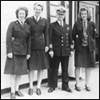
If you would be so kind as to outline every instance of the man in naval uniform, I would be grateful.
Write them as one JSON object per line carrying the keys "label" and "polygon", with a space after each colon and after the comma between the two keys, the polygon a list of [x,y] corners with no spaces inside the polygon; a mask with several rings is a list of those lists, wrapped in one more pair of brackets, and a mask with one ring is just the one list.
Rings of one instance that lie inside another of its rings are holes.
{"label": "man in naval uniform", "polygon": [[68,67],[69,57],[70,56],[72,52],[70,52],[74,49],[70,48],[73,46],[72,40],[71,29],[68,24],[66,24],[65,25],[64,20],[66,13],[66,9],[62,6],[60,6],[56,11],[56,15],[57,19],[56,21],[50,24],[49,29],[49,35],[50,39],[49,37],[50,41],[49,40],[50,45],[49,43],[50,49],[49,54],[51,58],[50,63],[50,78],[49,76],[50,80],[49,78],[50,82],[49,85],[50,87],[48,91],[50,93],[54,91],[57,85],[57,81],[58,73],[59,64],[61,63],[62,73],[62,90],[69,92],[73,92],[72,91],[69,87],[68,83],[69,83],[68,71]]}

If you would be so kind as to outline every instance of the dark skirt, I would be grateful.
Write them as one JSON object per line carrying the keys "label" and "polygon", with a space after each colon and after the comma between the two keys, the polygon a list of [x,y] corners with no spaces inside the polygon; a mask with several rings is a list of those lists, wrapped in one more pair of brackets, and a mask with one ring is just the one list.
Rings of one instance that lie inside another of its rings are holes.
{"label": "dark skirt", "polygon": [[89,68],[94,68],[95,66],[95,61],[94,50],[93,52],[89,52],[89,47],[87,46],[88,47],[84,47],[83,46],[82,51],[77,51],[76,49],[75,54],[75,67]]}
{"label": "dark skirt", "polygon": [[5,67],[4,74],[8,74],[19,75],[23,75],[27,74],[27,61],[26,56],[20,55],[13,55],[13,58],[12,59],[7,57]]}
{"label": "dark skirt", "polygon": [[28,61],[28,69],[31,70],[39,70],[48,69],[49,67],[48,57],[46,53],[45,54],[44,50],[35,50],[31,51],[31,56],[29,60]]}

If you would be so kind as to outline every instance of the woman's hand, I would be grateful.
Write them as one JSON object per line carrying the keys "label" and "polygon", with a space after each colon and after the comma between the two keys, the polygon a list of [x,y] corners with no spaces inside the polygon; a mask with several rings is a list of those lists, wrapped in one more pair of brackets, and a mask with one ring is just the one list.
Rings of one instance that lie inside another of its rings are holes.
{"label": "woman's hand", "polygon": [[49,48],[47,45],[45,48],[45,53],[48,52]]}
{"label": "woman's hand", "polygon": [[31,57],[30,56],[29,54],[26,56],[27,60]]}
{"label": "woman's hand", "polygon": [[54,52],[52,51],[50,51],[49,54],[52,59],[54,55]]}
{"label": "woman's hand", "polygon": [[8,58],[13,58],[13,54],[11,53],[9,53],[7,54]]}

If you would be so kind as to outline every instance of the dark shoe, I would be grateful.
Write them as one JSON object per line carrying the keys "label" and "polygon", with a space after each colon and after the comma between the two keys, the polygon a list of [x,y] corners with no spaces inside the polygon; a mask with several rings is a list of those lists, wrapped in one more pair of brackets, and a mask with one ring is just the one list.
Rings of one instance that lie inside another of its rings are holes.
{"label": "dark shoe", "polygon": [[41,95],[41,91],[38,87],[36,90],[36,94],[39,95]]}
{"label": "dark shoe", "polygon": [[33,95],[33,89],[29,89],[28,93],[29,95]]}
{"label": "dark shoe", "polygon": [[15,93],[11,93],[10,96],[11,99],[16,99],[16,97]]}
{"label": "dark shoe", "polygon": [[66,88],[62,88],[62,90],[72,93],[72,90],[68,87]]}
{"label": "dark shoe", "polygon": [[16,91],[15,94],[18,96],[23,97],[24,96],[20,91]]}
{"label": "dark shoe", "polygon": [[81,91],[80,87],[76,86],[76,83],[75,85],[75,90],[79,91],[80,92]]}
{"label": "dark shoe", "polygon": [[50,87],[48,91],[48,93],[50,93],[54,91],[55,89],[56,88],[52,88]]}
{"label": "dark shoe", "polygon": [[91,91],[90,87],[85,85],[85,89],[88,91]]}

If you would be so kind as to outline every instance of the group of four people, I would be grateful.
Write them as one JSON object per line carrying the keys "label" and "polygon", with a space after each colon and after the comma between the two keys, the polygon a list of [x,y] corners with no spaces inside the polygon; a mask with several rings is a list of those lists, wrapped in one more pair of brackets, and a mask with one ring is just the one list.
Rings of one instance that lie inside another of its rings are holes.
{"label": "group of four people", "polygon": [[[37,77],[38,81],[37,82],[36,94],[41,96],[41,86],[43,71],[45,69],[50,69],[50,81],[49,85],[50,87],[48,91],[50,93],[54,91],[57,86],[57,80],[59,64],[61,61],[62,75],[62,90],[69,92],[73,92],[72,91],[69,87],[68,82],[69,84],[68,71],[68,67],[69,57],[72,53],[74,49],[75,51],[75,67],[76,67],[75,71],[76,81],[75,88],[77,91],[81,91],[80,87],[79,86],[79,78],[80,68],[82,67],[86,69],[86,81],[85,86],[87,91],[90,91],[89,83],[90,75],[90,68],[96,67],[95,66],[94,52],[95,48],[95,35],[96,31],[95,24],[91,21],[91,17],[89,14],[87,9],[83,8],[81,9],[77,20],[74,25],[73,30],[72,30],[70,26],[63,21],[66,15],[66,9],[62,6],[58,7],[57,11],[56,9],[56,14],[57,20],[48,26],[47,20],[46,19],[41,17],[41,12],[43,11],[43,7],[40,3],[35,3],[33,9],[35,14],[31,17],[27,18],[28,14],[28,9],[25,7],[21,7],[16,10],[16,14],[17,20],[10,23],[7,32],[6,44],[7,48],[7,58],[4,73],[6,74],[10,74],[11,90],[11,96],[10,94],[11,99],[12,99],[16,98],[16,94],[18,96],[25,96],[19,91],[19,87],[21,75],[26,75],[28,72],[29,80],[29,89],[28,93],[29,95],[33,95],[33,88],[34,70],[38,70]],[[46,55],[49,54],[50,56],[50,62],[49,64],[48,60]],[[50,63],[50,67],[49,66]]]}

